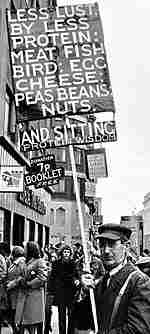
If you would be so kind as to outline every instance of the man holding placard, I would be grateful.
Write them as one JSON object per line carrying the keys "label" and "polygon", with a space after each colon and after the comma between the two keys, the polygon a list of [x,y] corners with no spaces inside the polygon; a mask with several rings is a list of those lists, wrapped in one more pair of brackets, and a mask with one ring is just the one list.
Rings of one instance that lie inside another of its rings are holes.
{"label": "man holding placard", "polygon": [[101,252],[101,256],[106,272],[106,273],[99,283],[95,286],[93,278],[91,274],[86,274],[82,276],[82,283],[84,287],[94,286],[97,311],[99,334],[150,334],[150,281],[148,276],[144,274],[129,262],[127,262],[127,257],[129,241],[131,233],[131,230],[125,226],[116,224],[105,224],[101,226],[100,225],[98,238]]}

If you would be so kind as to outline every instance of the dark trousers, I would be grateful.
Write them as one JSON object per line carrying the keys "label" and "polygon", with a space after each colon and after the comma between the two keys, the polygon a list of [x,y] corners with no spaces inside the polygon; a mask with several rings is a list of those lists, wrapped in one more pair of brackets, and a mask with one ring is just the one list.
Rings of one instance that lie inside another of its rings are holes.
{"label": "dark trousers", "polygon": [[67,309],[68,317],[68,325],[67,334],[73,334],[74,332],[73,322],[72,315],[72,305],[69,305],[61,304],[59,305],[58,306],[58,313],[59,329],[59,334],[66,334],[66,311]]}
{"label": "dark trousers", "polygon": [[37,334],[43,334],[43,323],[37,323],[39,324],[31,325],[22,326],[19,332],[17,333],[22,334],[24,334],[24,329],[26,328],[28,330],[29,334],[35,334],[35,329],[37,329]]}

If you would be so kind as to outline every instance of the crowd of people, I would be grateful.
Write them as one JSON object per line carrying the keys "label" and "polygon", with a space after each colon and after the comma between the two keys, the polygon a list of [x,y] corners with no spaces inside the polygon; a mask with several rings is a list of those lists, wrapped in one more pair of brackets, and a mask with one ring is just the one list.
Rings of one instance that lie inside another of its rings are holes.
{"label": "crowd of people", "polygon": [[68,245],[59,245],[55,246],[51,245],[42,250],[36,242],[28,241],[24,246],[14,246],[11,251],[5,242],[0,242],[0,328],[9,324],[12,329],[13,333],[24,333],[26,329],[31,334],[36,330],[37,334],[48,334],[52,333],[52,318],[53,306],[57,306],[58,310],[58,322],[59,334],[75,334],[84,331],[95,330],[95,324],[93,320],[93,315],[90,298],[90,288],[94,289],[98,327],[98,334],[150,334],[150,259],[149,254],[145,254],[135,263],[129,255],[129,242],[131,231],[128,227],[115,224],[105,224],[100,227],[98,236],[99,244],[99,248],[91,248],[89,253],[90,265],[90,272],[86,271],[83,248],[81,244],[77,243],[71,247]]}
{"label": "crowd of people", "polygon": [[[9,323],[12,327],[13,331],[21,333],[26,329],[32,334],[36,329],[38,334],[44,333],[49,334],[52,330],[51,322],[52,314],[52,305],[58,306],[58,318],[59,330],[61,334],[66,334],[66,310],[68,315],[67,325],[69,334],[73,333],[74,326],[72,317],[75,301],[78,298],[80,281],[84,263],[84,257],[82,245],[78,243],[72,247],[68,245],[59,245],[46,247],[42,250],[36,242],[28,241],[25,246],[14,246],[11,252],[6,242],[0,242],[0,325],[1,327]],[[95,271],[99,262],[102,266],[100,259],[98,257],[92,257],[91,265]],[[97,271],[100,269],[98,265]]]}

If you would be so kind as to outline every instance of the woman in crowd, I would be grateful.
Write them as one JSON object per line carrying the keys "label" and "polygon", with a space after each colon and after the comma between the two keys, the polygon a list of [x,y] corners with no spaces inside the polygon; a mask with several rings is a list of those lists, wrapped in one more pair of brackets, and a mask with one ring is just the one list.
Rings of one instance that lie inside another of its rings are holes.
{"label": "woman in crowd", "polygon": [[23,303],[25,304],[19,309],[22,310],[21,320],[22,322],[22,328],[27,328],[30,334],[34,333],[37,328],[37,334],[43,334],[43,324],[45,316],[45,306],[44,293],[45,283],[47,279],[47,267],[44,259],[40,257],[40,252],[38,244],[36,242],[28,241],[25,247],[26,266],[25,287],[25,295]]}
{"label": "woman in crowd", "polygon": [[20,246],[14,246],[11,255],[12,264],[10,265],[8,269],[7,284],[7,288],[10,305],[10,319],[13,329],[15,326],[15,316],[16,308],[18,297],[21,287],[21,281],[24,279],[25,275],[25,264],[24,249]]}

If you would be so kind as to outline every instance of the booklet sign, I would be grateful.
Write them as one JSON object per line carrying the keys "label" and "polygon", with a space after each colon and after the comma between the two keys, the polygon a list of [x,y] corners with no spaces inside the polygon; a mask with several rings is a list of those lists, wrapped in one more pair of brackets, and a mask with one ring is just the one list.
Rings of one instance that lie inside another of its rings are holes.
{"label": "booklet sign", "polygon": [[83,4],[71,6],[57,7],[54,11],[47,8],[39,8],[17,9],[16,12],[7,11],[8,34],[10,47],[10,56],[14,86],[15,103],[17,114],[17,121],[32,120],[60,116],[81,114],[80,115],[107,111],[115,112],[111,86],[109,77],[108,66],[106,57],[102,27],[98,4]]}

